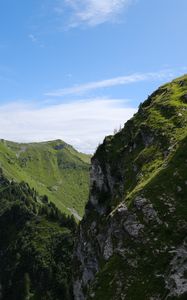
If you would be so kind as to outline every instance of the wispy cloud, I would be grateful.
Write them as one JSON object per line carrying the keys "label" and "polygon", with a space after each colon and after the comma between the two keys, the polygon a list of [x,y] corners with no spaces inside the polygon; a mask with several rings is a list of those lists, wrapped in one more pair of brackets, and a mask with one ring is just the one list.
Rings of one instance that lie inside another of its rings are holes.
{"label": "wispy cloud", "polygon": [[31,34],[28,35],[28,36],[30,40],[34,43],[38,42],[37,41],[37,39],[35,35]]}
{"label": "wispy cloud", "polygon": [[60,138],[74,146],[81,151],[91,153],[94,151],[99,142],[101,142],[106,135],[113,133],[114,128],[118,128],[121,125],[135,113],[136,109],[132,107],[128,107],[126,101],[121,99],[94,99],[76,102],[49,106],[44,108],[40,108],[23,103],[14,103],[3,106],[0,107],[0,137],[9,140],[25,142],[51,140],[58,139]]}
{"label": "wispy cloud", "polygon": [[34,34],[29,34],[28,37],[31,41],[34,45],[35,44],[41,48],[45,47],[44,46],[44,44],[39,40],[41,39],[37,38],[39,37]]}
{"label": "wispy cloud", "polygon": [[81,24],[85,24],[90,26],[94,26],[107,22],[112,22],[116,21],[118,16],[126,9],[133,0],[68,0],[62,1],[64,0],[58,0],[58,4],[55,8],[55,11],[59,13],[63,12],[64,1],[66,6],[70,9],[72,14],[72,18],[70,26],[75,27]]}
{"label": "wispy cloud", "polygon": [[167,79],[174,76],[171,70],[164,70],[164,71],[145,73],[138,73],[126,76],[122,76],[104,80],[86,83],[87,84],[76,85],[71,87],[60,89],[50,92],[45,93],[46,96],[59,97],[66,95],[79,94],[80,94],[94,90],[111,87],[130,84],[133,83],[150,80],[154,80]]}

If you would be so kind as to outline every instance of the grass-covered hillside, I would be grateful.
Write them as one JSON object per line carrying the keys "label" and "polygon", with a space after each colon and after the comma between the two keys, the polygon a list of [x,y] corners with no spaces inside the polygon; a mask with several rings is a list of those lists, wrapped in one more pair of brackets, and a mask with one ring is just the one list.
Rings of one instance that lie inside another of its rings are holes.
{"label": "grass-covered hillside", "polygon": [[150,96],[145,102],[141,104],[138,111],[131,120],[127,122],[122,130],[113,136],[106,137],[103,144],[99,146],[92,160],[90,200],[87,205],[85,217],[81,223],[79,238],[75,252],[76,272],[74,280],[74,291],[75,299],[104,300],[182,300],[187,299],[187,166],[187,74],[161,87]]}
{"label": "grass-covered hillside", "polygon": [[105,138],[104,142],[98,149],[95,156],[105,168],[106,164],[110,162],[110,167],[113,178],[117,179],[114,188],[116,192],[110,204],[114,209],[118,201],[118,195],[121,203],[121,196],[130,199],[130,195],[140,189],[156,176],[159,171],[166,165],[172,154],[180,147],[180,142],[187,137],[187,75],[162,86],[151,95],[148,98],[144,103],[141,103],[137,114],[135,114],[133,118],[127,122],[122,130],[114,136],[109,136]]}
{"label": "grass-covered hillside", "polygon": [[72,272],[71,268],[73,247],[76,228],[76,223],[73,217],[68,217],[60,212],[54,204],[49,202],[46,196],[40,197],[35,190],[30,188],[28,184],[23,182],[19,183],[7,179],[0,169],[0,267],[0,299],[5,300],[72,300],[72,289],[71,282]]}
{"label": "grass-covered hillside", "polygon": [[0,140],[0,165],[6,177],[10,179],[13,179],[18,182],[22,181],[26,182],[41,195],[47,195],[52,202],[62,211],[66,212],[68,214],[73,214],[78,220],[83,215],[85,203],[88,199],[89,181],[89,170],[90,156],[78,152],[72,147],[61,140],[57,140],[49,142],[36,143],[20,144],[3,140]]}

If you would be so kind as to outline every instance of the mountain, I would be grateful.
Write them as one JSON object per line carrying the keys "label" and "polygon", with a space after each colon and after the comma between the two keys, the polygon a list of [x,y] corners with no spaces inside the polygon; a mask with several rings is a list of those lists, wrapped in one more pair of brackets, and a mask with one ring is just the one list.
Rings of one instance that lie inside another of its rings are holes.
{"label": "mountain", "polygon": [[73,272],[74,300],[162,300],[187,299],[187,147],[187,74],[169,83],[162,86],[151,95],[145,102],[141,103],[138,111],[131,120],[126,123],[123,129],[113,136],[108,136],[98,148],[91,161],[91,183],[89,200],[86,206],[86,213],[80,225],[74,253]]}
{"label": "mountain", "polygon": [[8,141],[0,140],[0,267],[0,300],[58,300],[62,299],[67,300],[73,300],[72,285],[72,261],[73,251],[77,222],[83,214],[85,203],[88,197],[89,179],[90,156],[78,152],[72,147],[61,140],[39,143],[20,144]]}
{"label": "mountain", "polygon": [[30,187],[35,189],[40,195],[47,195],[50,201],[51,201],[62,211],[68,214],[74,214],[76,219],[80,220],[84,212],[85,203],[87,202],[89,189],[89,178],[90,156],[77,151],[71,146],[60,140],[37,143],[22,143],[22,144],[11,142],[4,140],[0,140],[0,166],[3,170],[4,175],[9,179],[12,179],[18,182],[24,181],[29,184]]}
{"label": "mountain", "polygon": [[[135,300],[185,300],[187,295],[187,156],[187,74],[161,87],[141,103],[138,111],[116,135],[106,137],[91,159],[90,186],[89,190],[89,179],[90,157],[79,152],[60,140],[40,143],[20,144],[1,140],[0,145],[0,290],[0,300]],[[78,225],[73,216],[69,216],[65,213],[74,213],[76,219],[83,215],[84,207],[89,193],[89,199],[86,205],[84,217]]]}
{"label": "mountain", "polygon": [[59,211],[54,204],[49,202],[46,196],[39,196],[33,188],[31,189],[27,183],[18,183],[12,180],[8,180],[0,169],[0,267],[0,300],[58,300],[62,299],[69,300],[73,300],[71,279],[72,277],[72,268],[71,270],[73,249],[76,227],[76,223],[73,217],[67,216]]}

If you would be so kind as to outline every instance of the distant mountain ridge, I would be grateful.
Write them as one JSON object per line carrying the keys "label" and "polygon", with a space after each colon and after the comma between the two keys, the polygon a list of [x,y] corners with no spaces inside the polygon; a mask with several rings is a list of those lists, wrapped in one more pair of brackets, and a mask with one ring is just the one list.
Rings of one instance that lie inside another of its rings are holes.
{"label": "distant mountain ridge", "polygon": [[8,178],[19,182],[23,181],[28,183],[31,188],[35,188],[40,195],[47,195],[50,201],[54,202],[58,208],[68,214],[73,214],[77,219],[81,218],[84,212],[84,207],[88,198],[89,186],[89,174],[90,156],[77,151],[71,146],[61,140],[57,140],[37,143],[17,143],[0,139],[0,166],[3,170],[4,175]]}

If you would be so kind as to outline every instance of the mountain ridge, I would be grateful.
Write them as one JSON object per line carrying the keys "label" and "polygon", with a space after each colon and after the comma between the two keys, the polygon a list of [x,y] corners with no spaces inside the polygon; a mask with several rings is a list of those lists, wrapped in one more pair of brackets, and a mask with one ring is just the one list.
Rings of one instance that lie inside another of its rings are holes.
{"label": "mountain ridge", "polygon": [[[48,141],[37,143],[38,142],[30,143],[18,143],[4,140],[0,140],[0,163],[5,175],[11,179],[11,178],[19,182],[22,181],[28,182],[30,186],[36,189],[41,195],[46,194],[58,207],[60,209],[68,214],[74,213],[76,217],[81,218],[84,211],[84,206],[88,196],[89,176],[89,166],[90,156],[76,151],[73,147],[61,140]],[[75,193],[78,189],[80,194]]]}
{"label": "mountain ridge", "polygon": [[[187,74],[162,86],[149,96],[145,102],[140,104],[138,112],[115,135],[106,137],[91,159],[91,169],[89,163],[90,157],[78,152],[61,140],[38,143],[16,143],[8,141],[0,141],[0,237],[1,241],[0,250],[0,299],[8,300],[68,300],[185,300],[187,295],[187,242],[186,238],[187,226],[187,155]],[[77,225],[73,217],[67,216],[67,211],[79,220],[79,212],[83,215],[85,202],[85,212],[82,220]],[[59,186],[68,192],[74,192],[69,197],[60,190]],[[90,190],[88,175],[90,171]]]}
{"label": "mountain ridge", "polygon": [[187,208],[186,204],[187,186],[186,168],[187,160],[185,154],[187,150],[187,74],[164,85],[151,94],[145,102],[141,103],[138,111],[116,135],[106,137],[92,158],[90,196],[86,208],[86,213],[79,227],[79,232],[74,254],[75,267],[74,274],[74,294],[75,300],[106,300],[122,300],[126,299],[135,300],[153,299],[157,300],[166,299],[185,299],[187,292],[187,243],[186,239],[187,225]]}

